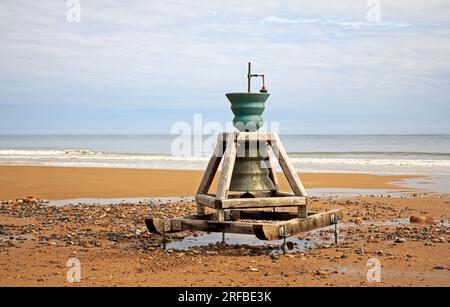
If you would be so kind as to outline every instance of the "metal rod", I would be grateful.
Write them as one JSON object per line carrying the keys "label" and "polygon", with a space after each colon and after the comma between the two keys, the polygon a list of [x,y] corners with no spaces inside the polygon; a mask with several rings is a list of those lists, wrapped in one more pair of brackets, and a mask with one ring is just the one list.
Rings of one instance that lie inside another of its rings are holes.
{"label": "metal rod", "polygon": [[338,218],[336,213],[334,213],[333,217],[334,227],[335,225],[334,233],[335,241],[335,245],[338,245],[338,237],[339,233],[338,226]]}
{"label": "metal rod", "polygon": [[252,92],[251,91],[251,62],[249,62],[248,65],[248,76],[247,74],[248,82],[248,93]]}

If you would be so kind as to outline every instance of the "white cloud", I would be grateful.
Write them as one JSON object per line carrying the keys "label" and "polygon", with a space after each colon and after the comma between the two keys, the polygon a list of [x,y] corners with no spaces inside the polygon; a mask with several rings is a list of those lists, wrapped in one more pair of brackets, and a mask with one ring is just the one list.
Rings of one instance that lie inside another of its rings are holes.
{"label": "white cloud", "polygon": [[296,110],[301,105],[292,93],[302,93],[302,100],[321,107],[330,99],[347,102],[350,96],[368,94],[366,105],[374,104],[373,91],[383,97],[383,101],[376,101],[376,105],[404,101],[415,101],[413,97],[432,97],[428,103],[440,107],[450,80],[450,28],[442,16],[450,16],[449,1],[382,1],[382,19],[379,24],[366,22],[366,0],[338,1],[165,1],[81,1],[82,9],[81,24],[67,23],[65,1],[14,1],[0,2],[0,82],[0,105],[12,102],[18,104],[45,100],[49,103],[111,104],[165,106],[186,108],[215,107],[223,102],[223,92],[245,89],[245,69],[247,61],[252,60],[256,71],[268,74],[268,86],[280,99],[277,106]]}

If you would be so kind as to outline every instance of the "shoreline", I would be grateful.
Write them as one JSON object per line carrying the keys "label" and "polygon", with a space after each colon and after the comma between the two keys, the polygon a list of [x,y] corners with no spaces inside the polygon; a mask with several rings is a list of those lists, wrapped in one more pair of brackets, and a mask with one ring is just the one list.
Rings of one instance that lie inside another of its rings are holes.
{"label": "shoreline", "polygon": [[[31,195],[37,198],[53,200],[84,198],[123,198],[158,197],[194,196],[204,171],[155,169],[107,168],[85,167],[22,166],[0,165],[0,200],[8,200]],[[415,191],[415,188],[402,186],[405,180],[428,178],[424,175],[385,175],[354,173],[299,173],[300,178],[304,184],[306,189],[373,189],[403,191]],[[289,185],[282,174],[278,172],[281,190],[290,191]],[[217,184],[217,178],[215,178],[212,185],[213,190]]]}

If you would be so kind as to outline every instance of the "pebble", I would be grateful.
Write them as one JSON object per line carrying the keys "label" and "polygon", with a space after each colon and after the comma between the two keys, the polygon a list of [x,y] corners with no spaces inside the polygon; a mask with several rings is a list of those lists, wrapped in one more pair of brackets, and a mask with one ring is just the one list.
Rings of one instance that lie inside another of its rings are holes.
{"label": "pebble", "polygon": [[414,215],[410,216],[410,223],[429,223],[433,222],[433,220],[431,216],[421,216]]}
{"label": "pebble", "polygon": [[402,238],[396,238],[394,241],[394,243],[405,243],[406,241],[406,239]]}

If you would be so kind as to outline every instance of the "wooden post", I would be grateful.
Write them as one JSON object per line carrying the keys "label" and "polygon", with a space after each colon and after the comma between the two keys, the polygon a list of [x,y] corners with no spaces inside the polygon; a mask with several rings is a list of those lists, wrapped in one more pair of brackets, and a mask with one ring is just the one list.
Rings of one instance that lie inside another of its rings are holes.
{"label": "wooden post", "polygon": [[298,218],[306,218],[307,216],[307,206],[305,205],[300,205],[302,206],[298,206]]}
{"label": "wooden post", "polygon": [[[197,191],[197,195],[200,194],[206,194],[210,187],[223,155],[224,142],[222,137],[223,136],[219,135],[216,146],[212,155],[209,161],[205,172],[200,183],[199,187]],[[197,203],[197,214],[206,214],[206,209],[204,205]]]}
{"label": "wooden post", "polygon": [[283,171],[289,183],[289,184],[295,195],[300,196],[307,196],[306,191],[297,174],[280,140],[278,135],[274,134],[276,139],[270,143],[278,160]]}
{"label": "wooden post", "polygon": [[227,198],[230,185],[233,168],[235,163],[237,147],[236,141],[236,137],[235,133],[229,133],[227,137],[226,144],[226,149],[225,151],[221,174],[217,190],[216,197],[217,200],[222,200]]}
{"label": "wooden post", "polygon": [[267,143],[266,148],[267,146],[267,155],[269,163],[269,177],[272,181],[274,184],[276,188],[275,195],[279,188],[279,183],[278,178],[276,174],[276,166],[271,155],[270,151],[270,147]]}

